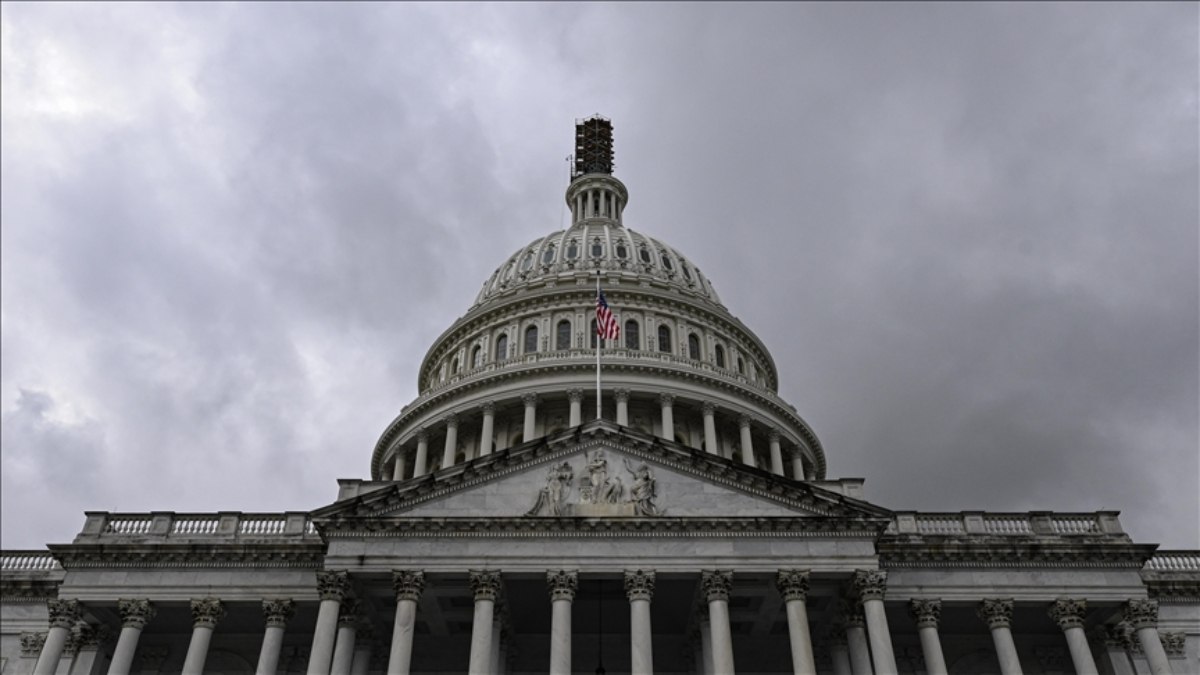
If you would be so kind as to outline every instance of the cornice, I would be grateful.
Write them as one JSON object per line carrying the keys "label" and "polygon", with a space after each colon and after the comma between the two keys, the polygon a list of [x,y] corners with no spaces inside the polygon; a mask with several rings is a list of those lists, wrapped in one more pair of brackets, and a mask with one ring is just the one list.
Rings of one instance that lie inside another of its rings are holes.
{"label": "cornice", "polygon": [[244,568],[275,569],[279,568],[316,569],[321,567],[325,551],[325,542],[295,541],[266,544],[214,544],[210,545],[159,543],[143,544],[62,544],[49,546],[65,569],[108,568]]}
{"label": "cornice", "polygon": [[455,518],[357,517],[323,522],[319,526],[327,539],[389,537],[426,538],[686,538],[841,538],[874,539],[886,526],[886,521],[798,516],[794,517],[705,518]]}
{"label": "cornice", "polygon": [[963,568],[1105,568],[1140,569],[1151,556],[1157,545],[1130,544],[1123,536],[1058,536],[1001,537],[990,535],[967,535],[963,536],[882,537],[877,545],[881,569]]}

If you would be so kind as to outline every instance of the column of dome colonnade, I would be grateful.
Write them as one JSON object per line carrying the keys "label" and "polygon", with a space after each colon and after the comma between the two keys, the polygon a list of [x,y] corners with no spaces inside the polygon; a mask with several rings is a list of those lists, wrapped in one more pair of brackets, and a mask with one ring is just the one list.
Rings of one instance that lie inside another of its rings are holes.
{"label": "column of dome colonnade", "polygon": [[[548,407],[567,410],[566,427],[572,428],[592,420],[583,420],[582,411],[589,392],[578,388],[562,391],[526,391],[463,406],[429,420],[420,421],[394,443],[381,472],[380,479],[397,481],[420,477],[455,464],[460,455],[468,461],[507,449],[509,444],[503,434],[496,438],[496,428],[515,429],[522,441],[535,440],[549,423],[542,411]],[[708,400],[701,400],[669,392],[659,392],[636,399],[644,406],[653,400],[658,411],[654,433],[661,438],[760,469],[755,438],[765,439],[768,453],[764,470],[776,475],[798,481],[818,479],[813,459],[804,443],[787,434],[778,426],[743,409]],[[616,424],[630,427],[630,404],[637,393],[623,387],[603,392],[615,402]],[[435,441],[441,444],[440,464],[429,464],[429,444]],[[685,420],[685,428],[693,428],[695,437],[676,438],[679,419]],[[468,446],[459,442],[465,436]]]}

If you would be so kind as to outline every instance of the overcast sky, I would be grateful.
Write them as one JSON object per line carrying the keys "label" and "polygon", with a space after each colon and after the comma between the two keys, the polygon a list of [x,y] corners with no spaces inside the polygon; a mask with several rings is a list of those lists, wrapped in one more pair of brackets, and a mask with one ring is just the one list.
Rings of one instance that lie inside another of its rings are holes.
{"label": "overcast sky", "polygon": [[21,3],[2,6],[2,546],[18,549],[71,540],[89,511],[309,510],[333,501],[338,477],[366,477],[375,440],[401,407],[415,397],[418,361],[509,253],[560,226],[574,119],[599,112],[614,120],[617,174],[630,189],[627,225],[678,246],[711,278],[727,307],[763,338],[779,366],[781,389],[824,441],[830,476],[864,476],[869,499],[894,510],[1118,510],[1135,540],[1177,548],[1200,547],[1198,171],[1198,4],[929,4],[214,5]]}

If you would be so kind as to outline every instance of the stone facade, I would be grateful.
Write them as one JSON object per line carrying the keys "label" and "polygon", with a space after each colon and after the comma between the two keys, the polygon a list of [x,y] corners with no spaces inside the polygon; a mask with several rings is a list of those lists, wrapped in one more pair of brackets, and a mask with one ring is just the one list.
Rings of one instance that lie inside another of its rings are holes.
{"label": "stone facade", "polygon": [[[340,481],[336,500],[308,511],[270,514],[89,513],[75,541],[41,550],[0,552],[0,673],[569,673],[573,672],[730,674],[743,673],[918,674],[1100,673],[1120,675],[1200,672],[1200,554],[1133,542],[1114,513],[920,513],[891,510],[866,500],[860,479],[827,479],[825,450],[807,422],[777,394],[778,375],[767,347],[722,305],[710,280],[678,250],[625,227],[626,187],[608,173],[578,175],[567,192],[573,225],[520,248],[493,273],[469,311],[435,341],[420,368],[419,396],[388,424],[370,456],[369,477]],[[597,406],[591,328],[598,277],[624,334],[604,350],[604,386]]]}

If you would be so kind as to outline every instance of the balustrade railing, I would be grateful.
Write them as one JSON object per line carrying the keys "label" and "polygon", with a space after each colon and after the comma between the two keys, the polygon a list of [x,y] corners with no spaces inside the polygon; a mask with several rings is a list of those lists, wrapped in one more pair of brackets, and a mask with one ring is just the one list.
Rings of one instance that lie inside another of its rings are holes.
{"label": "balustrade railing", "polygon": [[318,533],[305,512],[276,513],[272,514],[231,512],[212,514],[180,514],[169,512],[142,514],[119,514],[103,512],[89,512],[84,528],[78,538],[85,539],[100,537],[229,538],[312,537]]}
{"label": "balustrade railing", "polygon": [[1144,569],[1159,572],[1200,572],[1200,551],[1161,551],[1156,553],[1146,564]]}
{"label": "balustrade railing", "polygon": [[6,551],[0,554],[0,570],[7,572],[20,571],[51,571],[62,570],[61,566],[48,551]]}
{"label": "balustrade railing", "polygon": [[888,529],[888,534],[913,534],[941,536],[966,535],[1018,536],[1061,535],[1123,535],[1115,512],[1073,513],[1030,512],[1024,513],[987,513],[981,512],[935,513],[897,512],[895,520]]}

